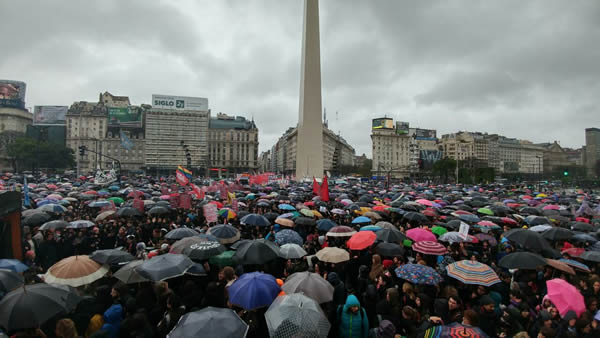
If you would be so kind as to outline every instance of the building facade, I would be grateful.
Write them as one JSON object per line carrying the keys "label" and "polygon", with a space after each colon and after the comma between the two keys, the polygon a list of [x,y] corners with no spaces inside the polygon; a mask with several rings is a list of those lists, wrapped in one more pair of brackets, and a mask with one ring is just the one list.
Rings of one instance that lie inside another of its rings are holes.
{"label": "building facade", "polygon": [[585,148],[584,159],[586,170],[587,175],[591,177],[597,176],[597,166],[600,165],[599,161],[600,159],[600,128],[585,128],[585,135],[586,143]]}
{"label": "building facade", "polygon": [[208,133],[208,160],[209,174],[213,176],[217,175],[231,177],[235,177],[236,174],[249,173],[259,170],[260,166],[258,155],[258,130],[254,122],[240,116],[230,116],[220,113],[215,117],[210,118]]}
{"label": "building facade", "polygon": [[395,129],[382,128],[373,129],[371,134],[373,159],[372,164],[372,174],[379,176],[389,176],[395,178],[401,178],[410,176],[410,173],[415,171],[416,160],[415,155],[416,151],[415,146],[415,139],[408,134],[397,134]]}
{"label": "building facade", "polygon": [[8,145],[20,137],[25,136],[28,126],[31,125],[33,117],[31,113],[25,109],[9,107],[0,107],[0,169],[5,170],[12,170],[12,163],[7,154]]}
{"label": "building facade", "polygon": [[[80,101],[72,104],[69,108],[65,117],[66,123],[66,146],[74,150],[78,163],[80,174],[88,174],[93,172],[102,165],[102,157],[98,155],[102,153],[102,141],[105,137],[107,128],[107,120],[108,118],[106,106],[102,103]],[[84,146],[88,149],[92,150],[97,153],[85,152],[84,156],[80,156],[79,151],[79,146]]]}

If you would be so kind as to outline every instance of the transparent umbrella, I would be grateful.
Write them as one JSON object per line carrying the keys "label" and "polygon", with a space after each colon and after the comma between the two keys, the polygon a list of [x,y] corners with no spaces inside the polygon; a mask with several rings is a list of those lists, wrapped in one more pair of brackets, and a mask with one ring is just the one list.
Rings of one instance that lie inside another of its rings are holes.
{"label": "transparent umbrella", "polygon": [[312,299],[300,293],[296,293],[277,297],[265,314],[270,337],[274,338],[295,337],[327,337],[329,331],[331,326],[325,315],[319,305]]}

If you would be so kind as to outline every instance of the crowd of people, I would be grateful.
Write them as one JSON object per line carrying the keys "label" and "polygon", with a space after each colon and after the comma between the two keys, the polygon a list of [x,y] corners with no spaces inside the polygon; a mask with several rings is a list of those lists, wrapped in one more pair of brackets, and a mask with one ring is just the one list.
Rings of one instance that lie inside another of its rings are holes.
{"label": "crowd of people", "polygon": [[[272,331],[264,317],[269,306],[247,309],[231,301],[228,290],[245,274],[258,271],[272,276],[283,286],[292,274],[308,271],[319,275],[332,286],[332,300],[319,304],[330,325],[328,337],[365,338],[468,336],[511,337],[600,337],[600,284],[596,256],[584,254],[595,252],[600,218],[599,196],[596,192],[545,187],[539,191],[525,187],[500,185],[471,186],[408,184],[391,185],[387,190],[382,183],[329,184],[329,201],[320,200],[309,183],[276,184],[242,186],[231,192],[236,198],[235,208],[231,205],[232,197],[207,189],[204,198],[194,198],[190,209],[172,208],[155,193],[173,178],[131,177],[113,190],[74,179],[52,184],[41,179],[30,185],[31,209],[50,195],[63,197],[52,202],[64,207],[65,211],[45,212],[50,217],[37,222],[23,220],[23,263],[29,267],[23,274],[26,286],[44,282],[46,271],[62,259],[76,255],[89,255],[101,249],[120,249],[141,260],[152,260],[169,253],[177,242],[166,235],[177,229],[188,228],[208,239],[215,224],[229,224],[240,232],[236,242],[220,241],[230,251],[239,250],[246,241],[266,240],[282,246],[278,232],[292,230],[301,238],[300,245],[307,254],[300,258],[276,258],[262,264],[248,264],[233,257],[229,263],[197,260],[205,271],[201,274],[186,274],[165,280],[127,284],[113,276],[123,265],[112,265],[104,277],[72,290],[82,298],[73,311],[55,316],[40,326],[6,333],[18,337],[165,337],[176,327],[183,315],[209,307],[232,308],[248,326],[247,337],[287,336]],[[460,280],[449,273],[448,266],[462,261],[483,263],[495,276],[493,282]],[[103,218],[97,217],[108,209],[91,204],[115,196],[124,199],[116,208],[128,206],[138,196],[131,191],[141,191],[139,198],[147,201],[143,214],[125,217],[115,213]],[[584,299],[584,309],[557,301],[549,292],[548,281],[559,279],[571,285]],[[530,268],[507,268],[502,258],[522,252],[559,263],[539,264]],[[430,233],[440,254],[425,253],[416,247],[420,240],[410,236],[418,229]],[[335,263],[317,258],[323,248],[339,248],[348,252],[348,259]],[[363,249],[353,248],[348,239],[365,231],[373,233],[378,237]],[[405,276],[403,268],[430,267],[435,281],[429,282],[420,276]],[[54,220],[93,222],[84,227],[50,227],[43,224]],[[204,206],[213,203],[221,210],[216,223],[207,223]],[[260,215],[269,221],[267,225],[244,224],[242,220],[248,214]],[[530,233],[543,237],[546,244],[541,249],[523,239]],[[558,239],[543,234],[557,227],[571,233]],[[148,211],[158,203],[168,209],[166,213],[152,214]],[[352,228],[348,235],[332,233],[332,229],[341,226]],[[505,236],[516,229],[529,232]],[[90,190],[98,192],[84,198],[83,193]],[[387,230],[391,237],[387,239],[381,234]],[[301,333],[286,337],[304,337]]]}

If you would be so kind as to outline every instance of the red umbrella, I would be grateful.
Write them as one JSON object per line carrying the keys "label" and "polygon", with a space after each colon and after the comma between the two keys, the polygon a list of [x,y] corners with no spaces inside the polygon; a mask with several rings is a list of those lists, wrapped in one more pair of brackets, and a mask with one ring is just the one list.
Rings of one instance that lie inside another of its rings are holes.
{"label": "red umbrella", "polygon": [[426,209],[421,212],[426,216],[430,217],[434,217],[438,216],[437,212],[433,209],[429,208]]}
{"label": "red umbrella", "polygon": [[578,222],[590,223],[590,220],[588,218],[582,217],[576,217],[575,221],[576,220]]}
{"label": "red umbrella", "polygon": [[431,241],[436,242],[437,240],[436,236],[431,232],[425,229],[421,228],[415,228],[407,231],[406,234],[409,238],[416,242],[421,241]]}
{"label": "red umbrella", "polygon": [[415,243],[413,243],[412,248],[414,251],[429,255],[443,255],[447,253],[447,249],[441,244],[437,242],[429,241],[419,241]]}
{"label": "red umbrella", "polygon": [[472,213],[465,210],[457,210],[453,212],[453,214],[460,215],[473,215]]}
{"label": "red umbrella", "polygon": [[224,205],[222,205],[224,204],[218,201],[212,201],[208,203],[211,204],[215,204],[219,209],[223,208]]}
{"label": "red umbrella", "polygon": [[561,206],[557,205],[551,204],[553,205],[548,205],[543,207],[543,210],[559,210]]}
{"label": "red umbrella", "polygon": [[98,192],[93,190],[88,191],[84,192],[84,194],[89,195],[98,195]]}
{"label": "red umbrella", "polygon": [[523,204],[517,203],[506,203],[507,207],[514,209],[516,209],[520,208]]}
{"label": "red umbrella", "polygon": [[54,190],[58,188],[56,185],[52,184],[48,184],[46,187],[49,189]]}
{"label": "red umbrella", "polygon": [[376,238],[376,234],[371,231],[362,231],[354,234],[347,242],[347,247],[352,250],[362,250],[367,248],[375,242]]}
{"label": "red umbrella", "polygon": [[573,248],[575,247],[567,249],[561,251],[561,253],[571,255],[569,256],[575,257],[579,257],[585,250],[582,248]]}
{"label": "red umbrella", "polygon": [[504,224],[512,225],[516,225],[518,224],[516,220],[506,217],[502,217],[501,220]]}
{"label": "red umbrella", "polygon": [[378,205],[374,207],[373,206],[372,210],[377,211],[384,211],[389,208],[390,208],[390,206],[384,205]]}

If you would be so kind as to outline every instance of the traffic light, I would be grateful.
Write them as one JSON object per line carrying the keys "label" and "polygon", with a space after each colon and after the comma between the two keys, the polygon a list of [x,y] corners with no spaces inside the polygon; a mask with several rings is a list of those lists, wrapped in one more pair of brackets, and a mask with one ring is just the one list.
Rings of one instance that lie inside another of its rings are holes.
{"label": "traffic light", "polygon": [[82,158],[85,155],[86,147],[82,145],[83,146],[79,146],[79,153]]}
{"label": "traffic light", "polygon": [[563,174],[565,177],[569,175],[569,173],[566,169],[563,173]]}

